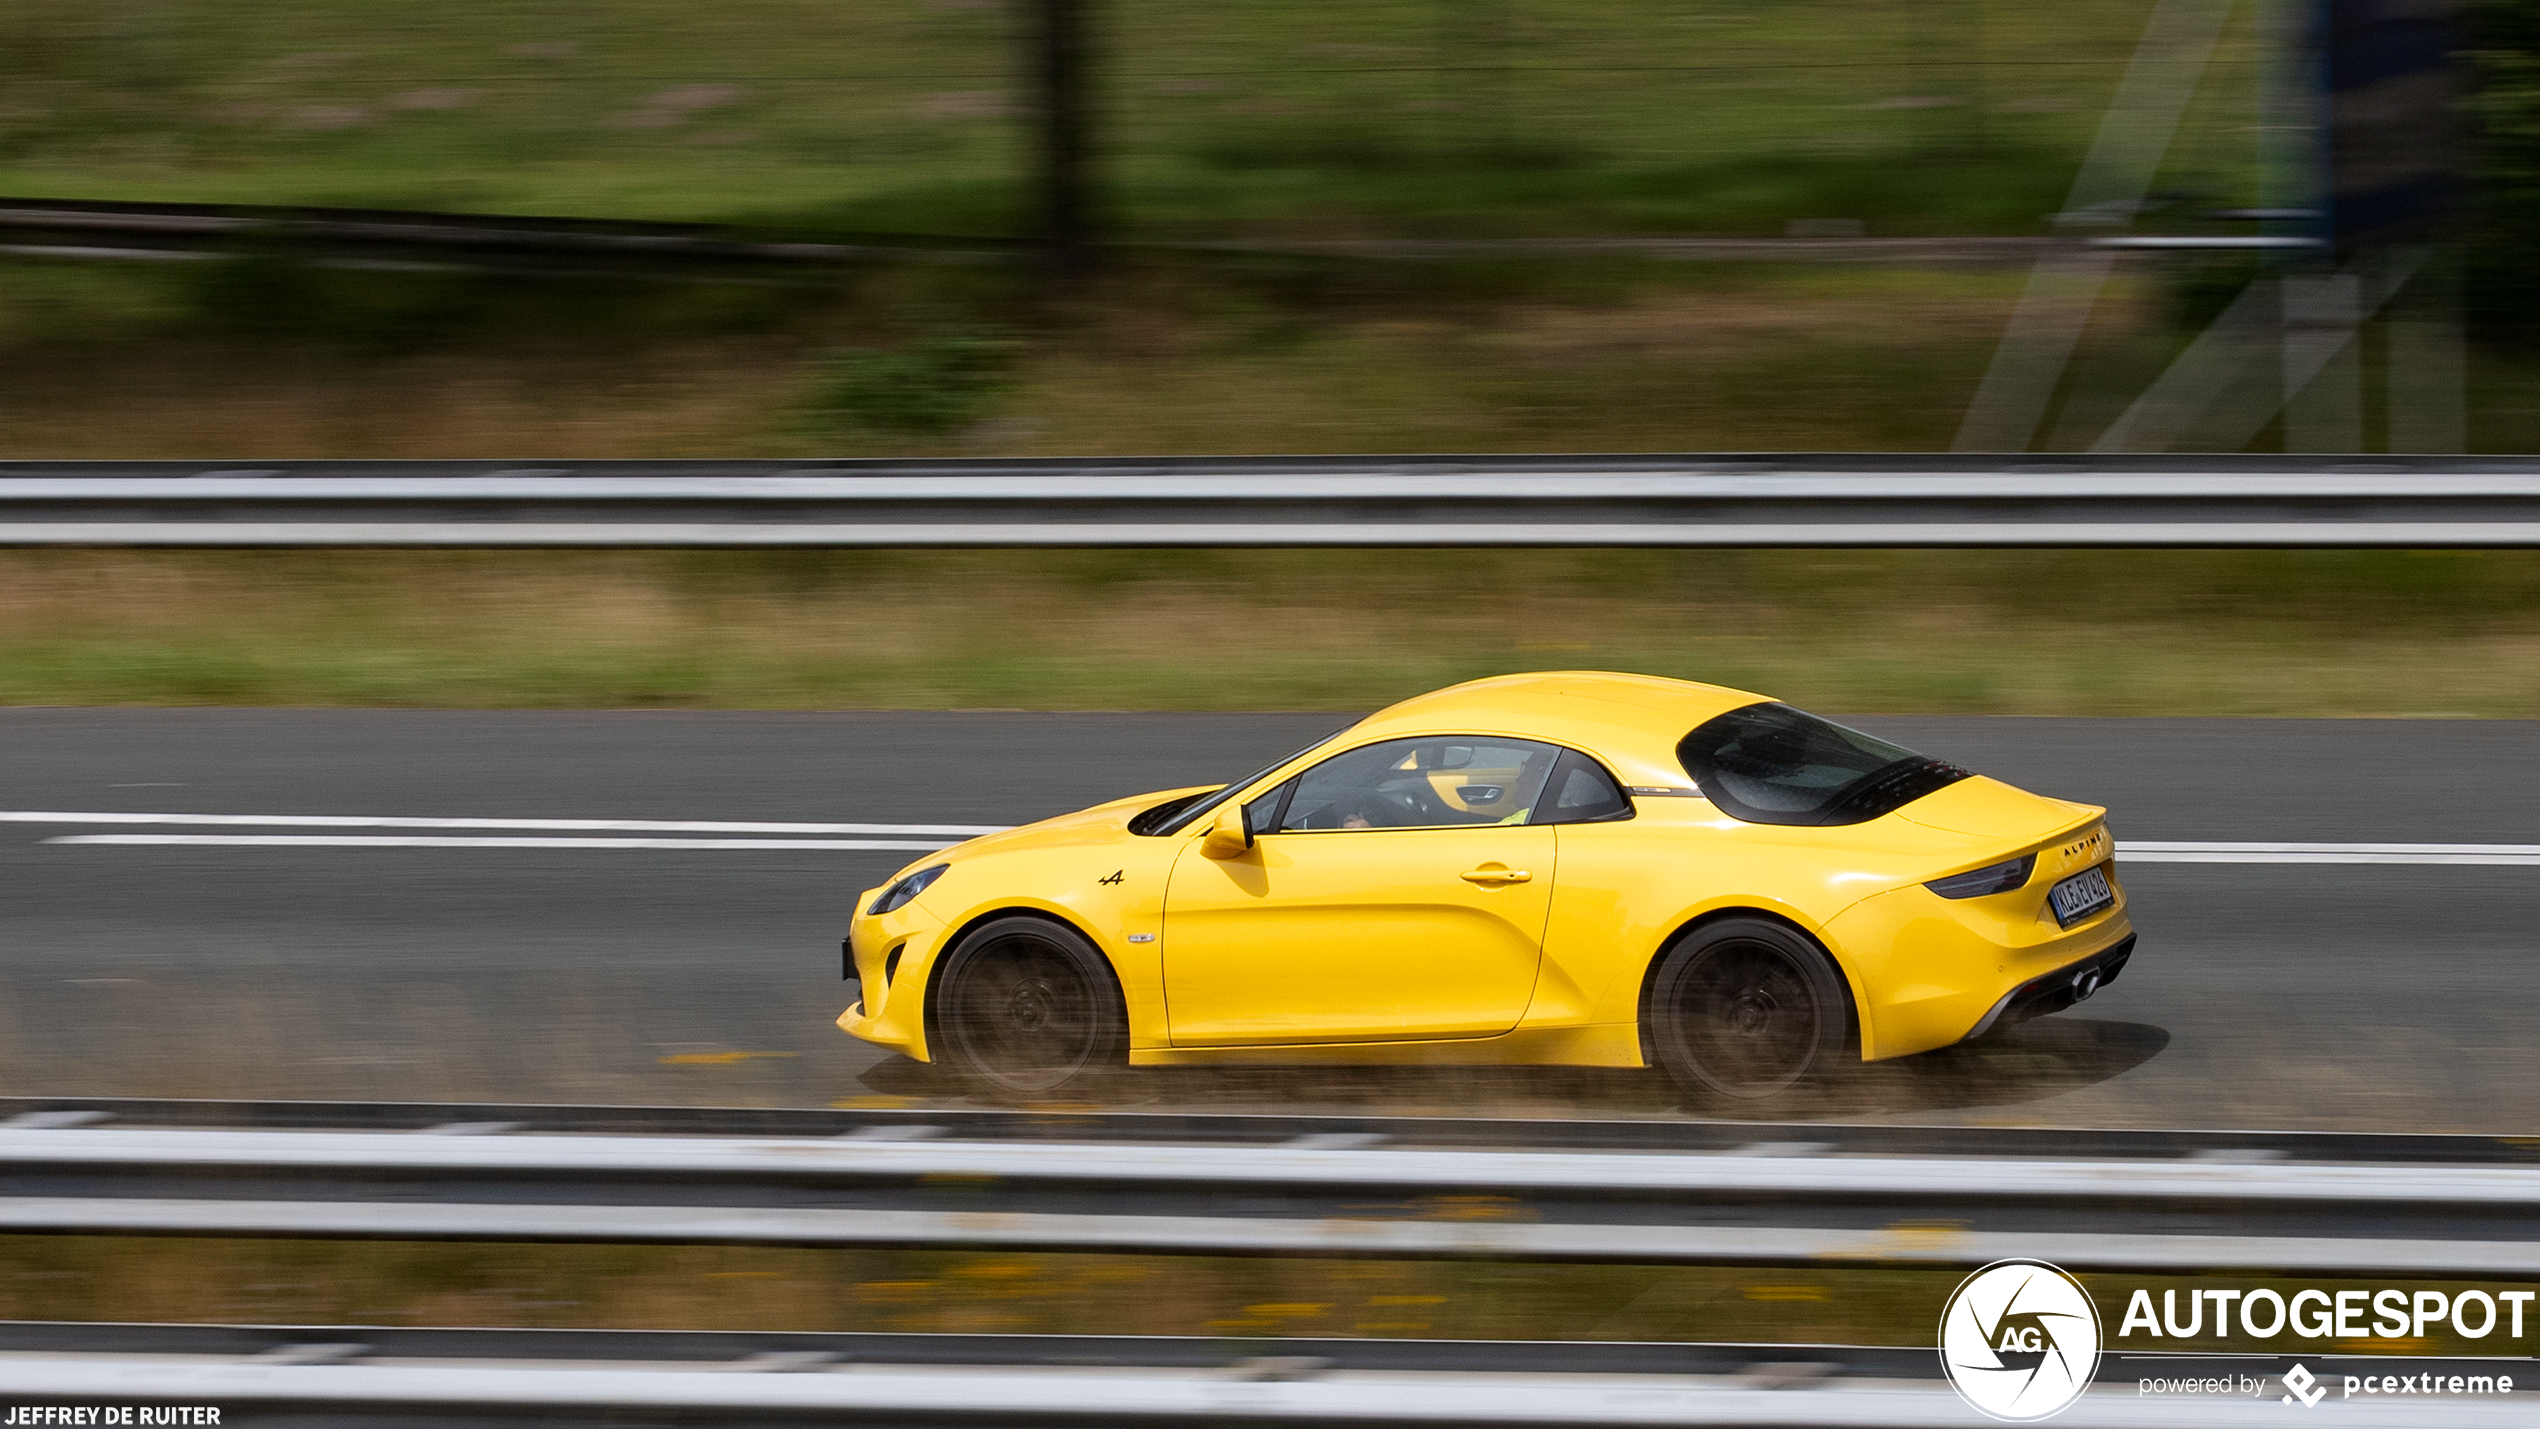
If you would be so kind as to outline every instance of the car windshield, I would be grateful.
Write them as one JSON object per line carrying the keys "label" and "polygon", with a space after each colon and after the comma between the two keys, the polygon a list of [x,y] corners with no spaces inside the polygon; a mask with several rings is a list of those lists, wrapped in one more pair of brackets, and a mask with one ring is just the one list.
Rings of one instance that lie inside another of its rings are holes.
{"label": "car windshield", "polygon": [[1706,796],[1723,811],[1747,822],[1789,825],[1844,825],[1876,818],[1970,775],[1968,771],[1778,703],[1761,703],[1725,713],[1696,728],[1678,745],[1678,759]]}
{"label": "car windshield", "polygon": [[1258,780],[1338,737],[1336,732],[1274,761],[1253,773],[1205,795],[1184,796],[1147,810],[1134,817],[1127,825],[1131,833],[1146,836],[1170,835],[1188,827]]}

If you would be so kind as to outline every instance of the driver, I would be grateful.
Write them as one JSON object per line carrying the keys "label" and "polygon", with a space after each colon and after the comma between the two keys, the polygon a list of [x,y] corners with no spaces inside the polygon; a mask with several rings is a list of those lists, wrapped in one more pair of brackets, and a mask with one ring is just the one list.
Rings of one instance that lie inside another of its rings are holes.
{"label": "driver", "polygon": [[[1430,779],[1431,770],[1443,766],[1436,752],[1424,749],[1387,772],[1395,775],[1357,799],[1340,820],[1339,828],[1353,830],[1464,824],[1477,825],[1516,825],[1525,823],[1531,812],[1531,802],[1505,812],[1473,805],[1460,793],[1452,803],[1442,800]],[[1557,753],[1548,750],[1529,754],[1509,784],[1491,790],[1541,791]]]}
{"label": "driver", "polygon": [[1484,745],[1490,756],[1475,768],[1476,748],[1462,741],[1427,744],[1392,743],[1340,757],[1306,774],[1291,797],[1281,823],[1288,830],[1370,830],[1525,824],[1559,753],[1543,747],[1512,749]]}

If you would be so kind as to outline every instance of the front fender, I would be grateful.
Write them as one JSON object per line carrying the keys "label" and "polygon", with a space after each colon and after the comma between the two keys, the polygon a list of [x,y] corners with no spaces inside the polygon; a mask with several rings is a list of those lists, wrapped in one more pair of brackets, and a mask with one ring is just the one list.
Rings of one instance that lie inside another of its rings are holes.
{"label": "front fender", "polygon": [[1088,938],[1110,966],[1121,988],[1132,1048],[1166,1046],[1161,934],[1164,892],[1172,858],[1187,839],[1123,835],[1115,840],[1074,842],[995,853],[963,862],[918,900],[943,921],[947,934],[928,945],[923,959],[900,970],[912,989],[930,989],[940,957],[970,929],[993,917],[1024,913],[1053,918]]}

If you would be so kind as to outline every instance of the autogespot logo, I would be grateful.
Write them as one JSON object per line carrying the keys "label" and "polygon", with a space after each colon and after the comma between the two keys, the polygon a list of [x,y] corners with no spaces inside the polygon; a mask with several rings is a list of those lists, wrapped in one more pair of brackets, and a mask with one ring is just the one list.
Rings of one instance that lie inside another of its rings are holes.
{"label": "autogespot logo", "polygon": [[1941,1359],[1951,1384],[1972,1407],[1992,1418],[2016,1423],[2046,1419],[2066,1409],[2091,1383],[2101,1350],[2101,1327],[2093,1301],[2077,1281],[2049,1263],[2008,1259],[1979,1269],[1957,1287],[1944,1311],[1939,1331]]}

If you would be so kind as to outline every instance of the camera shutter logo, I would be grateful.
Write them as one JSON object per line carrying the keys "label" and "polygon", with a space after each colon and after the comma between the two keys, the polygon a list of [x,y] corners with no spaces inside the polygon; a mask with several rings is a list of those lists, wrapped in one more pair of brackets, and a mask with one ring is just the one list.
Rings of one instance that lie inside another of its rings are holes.
{"label": "camera shutter logo", "polygon": [[1939,1331],[1941,1359],[1950,1383],[1971,1406],[1991,1418],[2014,1422],[2042,1421],[2064,1410],[2080,1396],[2094,1376],[2101,1348],[2101,1326],[2091,1297],[2070,1275],[2044,1262],[2006,1259],[1978,1270],[1957,1287],[1944,1311]]}

